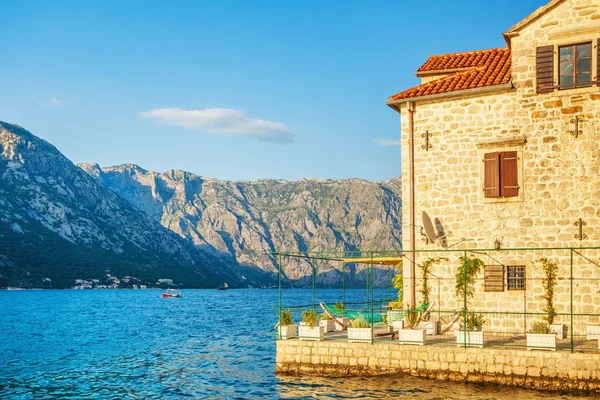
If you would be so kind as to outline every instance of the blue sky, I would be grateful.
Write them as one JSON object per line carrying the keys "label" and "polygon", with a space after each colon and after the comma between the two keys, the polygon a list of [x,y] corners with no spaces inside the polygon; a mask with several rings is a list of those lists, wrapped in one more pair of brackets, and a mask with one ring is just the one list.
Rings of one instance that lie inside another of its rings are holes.
{"label": "blue sky", "polygon": [[53,144],[74,162],[96,162],[103,166],[132,162],[150,170],[182,169],[209,177],[232,180],[267,178],[299,179],[303,177],[389,179],[400,174],[399,115],[383,104],[388,96],[419,83],[414,73],[429,55],[506,46],[501,33],[544,4],[547,0],[383,1],[112,1],[46,1],[0,0],[0,120],[17,123]]}

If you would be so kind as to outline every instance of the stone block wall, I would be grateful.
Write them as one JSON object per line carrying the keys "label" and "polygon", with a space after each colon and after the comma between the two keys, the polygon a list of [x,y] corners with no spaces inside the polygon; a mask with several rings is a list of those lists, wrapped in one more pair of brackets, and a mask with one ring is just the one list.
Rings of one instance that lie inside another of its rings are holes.
{"label": "stone block wall", "polygon": [[277,342],[276,372],[287,374],[330,376],[334,377],[349,376],[365,376],[404,373],[416,376],[446,380],[476,382],[490,382],[536,389],[567,390],[574,389],[596,391],[600,390],[600,354],[589,354],[562,352],[551,352],[499,349],[481,349],[435,346],[404,346],[394,343],[359,344],[336,341],[310,342],[295,340],[282,340]]}
{"label": "stone block wall", "polygon": [[[416,250],[434,250],[440,248],[438,244],[426,244],[420,240],[421,212],[426,211],[432,218],[439,218],[450,244],[465,240],[453,248],[494,248],[494,240],[499,240],[504,248],[598,246],[600,240],[600,86],[558,91],[542,94],[535,93],[535,50],[537,46],[592,41],[594,53],[600,38],[600,5],[594,0],[570,0],[562,3],[524,28],[511,40],[512,56],[512,82],[514,89],[502,92],[414,102],[415,211],[417,230]],[[543,272],[534,262],[544,256],[558,263],[560,277],[555,297],[557,312],[570,312],[573,297],[573,313],[600,313],[600,250],[581,250],[588,259],[576,254],[573,259],[573,291],[570,282],[571,266],[569,251],[493,252],[495,259],[478,255],[486,264],[526,265],[527,291],[483,292],[483,273],[478,276],[475,297],[469,301],[469,307],[483,311],[514,311],[543,312],[542,286]],[[520,196],[513,198],[485,199],[483,189],[483,154],[492,151],[518,151]],[[455,295],[454,278],[462,253],[449,253],[447,261],[435,267],[432,274],[440,280],[431,279],[432,298],[442,310],[462,309],[463,301]],[[403,188],[408,188],[408,110],[405,104],[401,107]],[[403,232],[409,232],[409,190],[403,191]],[[504,329],[517,329],[522,322],[504,318],[501,323],[492,318],[489,325]],[[580,232],[574,224],[580,217],[586,222],[582,232],[588,236],[582,241],[574,237]],[[432,148],[427,151],[421,147],[425,131],[430,132]],[[418,253],[417,263],[441,253]],[[579,118],[580,137],[573,136],[575,116]],[[403,248],[409,249],[408,235],[404,235]],[[404,262],[405,276],[409,276],[410,263]],[[405,278],[405,294],[410,288],[410,280]],[[417,293],[421,283],[417,267]],[[585,330],[583,321],[576,329]],[[596,71],[596,60],[591,71]]]}

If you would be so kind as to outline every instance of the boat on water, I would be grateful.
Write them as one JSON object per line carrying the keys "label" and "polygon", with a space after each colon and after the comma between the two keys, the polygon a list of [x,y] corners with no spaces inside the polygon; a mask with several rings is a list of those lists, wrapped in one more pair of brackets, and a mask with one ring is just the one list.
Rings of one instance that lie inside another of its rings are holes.
{"label": "boat on water", "polygon": [[172,289],[169,288],[165,293],[162,293],[162,298],[180,298],[181,296],[180,292],[178,290]]}
{"label": "boat on water", "polygon": [[228,285],[229,284],[225,283],[224,284],[218,287],[217,289],[220,290],[226,290],[228,289]]}

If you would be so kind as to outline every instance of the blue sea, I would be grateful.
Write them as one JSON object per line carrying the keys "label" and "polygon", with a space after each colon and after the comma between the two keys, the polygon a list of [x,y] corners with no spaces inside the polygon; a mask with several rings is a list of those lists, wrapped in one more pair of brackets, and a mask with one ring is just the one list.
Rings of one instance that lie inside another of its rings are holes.
{"label": "blue sea", "polygon": [[[182,290],[182,299],[162,299],[160,290],[52,291],[0,291],[0,399],[52,399],[56,398],[145,399],[213,398],[217,399],[324,398],[467,399],[571,398],[573,395],[530,391],[491,385],[462,384],[421,379],[401,375],[390,377],[336,379],[321,377],[275,376],[275,343],[273,339],[277,317],[278,290],[229,290],[225,291],[209,290]],[[284,304],[310,304],[313,293],[309,290],[284,290]],[[316,290],[316,299],[331,302],[341,300],[340,290]],[[365,297],[364,290],[347,290],[346,301],[362,301]],[[375,298],[386,297],[387,291],[375,292]]]}

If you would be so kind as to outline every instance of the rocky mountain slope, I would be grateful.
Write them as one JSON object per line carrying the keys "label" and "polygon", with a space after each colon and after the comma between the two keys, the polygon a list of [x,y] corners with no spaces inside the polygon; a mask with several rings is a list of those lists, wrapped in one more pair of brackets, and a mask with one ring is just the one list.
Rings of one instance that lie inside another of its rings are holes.
{"label": "rocky mountain slope", "polygon": [[[268,179],[249,182],[232,182],[206,178],[182,171],[172,170],[161,173],[146,170],[131,164],[102,168],[95,164],[80,164],[79,166],[111,190],[169,229],[203,249],[234,257],[239,265],[259,268],[274,277],[278,268],[278,259],[270,253],[277,251],[295,252],[314,251],[397,250],[401,248],[401,202],[399,178],[381,183],[375,183],[357,179],[338,180],[304,179],[298,181],[272,180]],[[299,285],[305,285],[310,282],[312,267],[319,271],[317,285],[332,285],[341,282],[341,263],[301,258],[285,258],[282,263],[285,277]],[[350,281],[357,285],[364,285],[366,267],[359,265],[349,265]],[[387,273],[375,276],[380,284],[388,282]]]}
{"label": "rocky mountain slope", "polygon": [[152,283],[159,278],[171,278],[192,287],[214,287],[225,278],[233,285],[245,285],[244,280],[239,272],[233,270],[227,260],[192,244],[157,222],[156,211],[148,215],[117,195],[76,166],[50,144],[18,126],[0,121],[0,286],[38,287],[42,286],[67,287],[73,285],[75,278],[98,278],[106,275],[105,270],[109,268],[112,274],[133,275]]}

